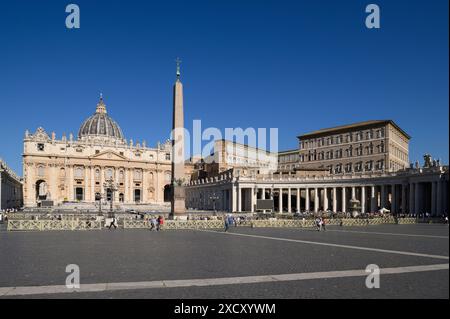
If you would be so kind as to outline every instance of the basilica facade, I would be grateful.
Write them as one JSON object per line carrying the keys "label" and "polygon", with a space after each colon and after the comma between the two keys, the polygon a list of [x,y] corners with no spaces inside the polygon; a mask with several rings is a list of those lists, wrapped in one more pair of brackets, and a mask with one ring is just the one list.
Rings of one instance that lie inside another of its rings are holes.
{"label": "basilica facade", "polygon": [[80,127],[77,138],[71,135],[57,139],[54,132],[49,134],[41,127],[31,134],[27,130],[24,140],[23,165],[23,186],[24,206],[29,207],[34,207],[42,205],[58,205],[64,203],[93,203],[99,200],[112,201],[117,205],[136,204],[162,204],[170,201],[171,168],[172,146],[170,140],[159,144],[155,148],[147,147],[146,142],[136,143],[126,140],[120,126],[108,115],[106,106],[101,96],[95,113],[84,121]]}

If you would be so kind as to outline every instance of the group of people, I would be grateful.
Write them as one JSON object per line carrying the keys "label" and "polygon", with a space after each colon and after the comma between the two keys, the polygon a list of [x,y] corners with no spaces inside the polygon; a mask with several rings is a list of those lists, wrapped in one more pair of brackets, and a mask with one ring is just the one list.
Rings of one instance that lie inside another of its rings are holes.
{"label": "group of people", "polygon": [[322,217],[318,217],[315,221],[316,226],[318,231],[324,230],[325,232],[326,230],[326,219]]}
{"label": "group of people", "polygon": [[164,217],[162,216],[160,216],[157,218],[153,216],[147,221],[149,222],[150,230],[151,231],[155,230],[158,231],[162,230],[164,223]]}

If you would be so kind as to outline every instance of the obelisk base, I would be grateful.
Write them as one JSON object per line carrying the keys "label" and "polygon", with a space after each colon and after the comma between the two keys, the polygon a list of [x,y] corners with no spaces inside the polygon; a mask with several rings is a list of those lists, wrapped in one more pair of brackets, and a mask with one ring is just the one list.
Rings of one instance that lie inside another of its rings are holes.
{"label": "obelisk base", "polygon": [[177,185],[173,185],[175,186],[172,186],[172,193],[171,210],[170,217],[171,219],[175,219],[178,217],[182,216],[186,216],[185,197],[185,190],[184,186]]}

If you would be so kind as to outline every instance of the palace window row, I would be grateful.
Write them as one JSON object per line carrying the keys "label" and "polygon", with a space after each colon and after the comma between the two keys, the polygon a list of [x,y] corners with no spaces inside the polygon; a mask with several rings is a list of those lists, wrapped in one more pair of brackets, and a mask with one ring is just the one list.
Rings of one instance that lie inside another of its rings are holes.
{"label": "palace window row", "polygon": [[340,163],[335,165],[328,165],[327,167],[330,171],[331,174],[352,173],[357,172],[361,172],[380,171],[384,170],[384,160],[380,160],[376,161],[371,160],[365,162],[361,161],[356,163],[348,163],[344,164]]}
{"label": "palace window row", "polygon": [[385,137],[385,132],[384,128],[373,130],[373,129],[366,131],[360,131],[353,133],[339,134],[341,135],[327,137],[323,137],[315,139],[300,141],[299,149],[309,149],[317,147],[336,145],[344,143],[350,143],[356,141],[370,140],[375,138],[379,139]]}
{"label": "palace window row", "polygon": [[[307,152],[309,154],[302,154],[299,156],[300,162],[322,160],[329,160],[343,158],[345,153],[345,157],[353,157],[353,153],[357,156],[370,155],[374,155],[374,147],[372,143],[367,146],[363,147],[363,145],[361,144],[355,148],[355,152],[352,145],[343,151],[343,149],[324,151],[317,152],[316,150]],[[384,153],[385,149],[384,142],[382,142],[376,146],[377,153]]]}

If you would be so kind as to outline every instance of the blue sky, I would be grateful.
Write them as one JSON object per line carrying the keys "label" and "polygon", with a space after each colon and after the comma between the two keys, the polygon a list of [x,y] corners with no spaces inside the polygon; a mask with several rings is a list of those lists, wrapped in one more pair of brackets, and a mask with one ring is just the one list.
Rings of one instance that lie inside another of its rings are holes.
{"label": "blue sky", "polygon": [[[426,151],[448,163],[448,53],[448,1],[362,1],[340,0],[270,1],[238,0],[216,1],[71,1],[79,5],[81,12],[81,29],[70,30],[65,27],[65,8],[69,1],[18,1],[1,2],[0,20],[0,156],[21,175],[22,139],[26,128],[33,132],[40,126],[60,137],[64,133],[76,133],[83,120],[94,112],[99,92],[103,92],[109,113],[120,125],[128,139],[145,140],[151,146],[168,138],[171,126],[172,88],[175,71],[174,59],[179,55],[183,61],[182,72],[185,94],[185,118],[187,129],[191,128],[193,119],[202,119],[202,127],[279,127],[279,149],[291,149],[297,146],[296,136],[317,129],[371,119],[392,119],[411,135],[410,160],[420,159]],[[375,3],[381,7],[381,30],[365,29],[365,5]]]}

